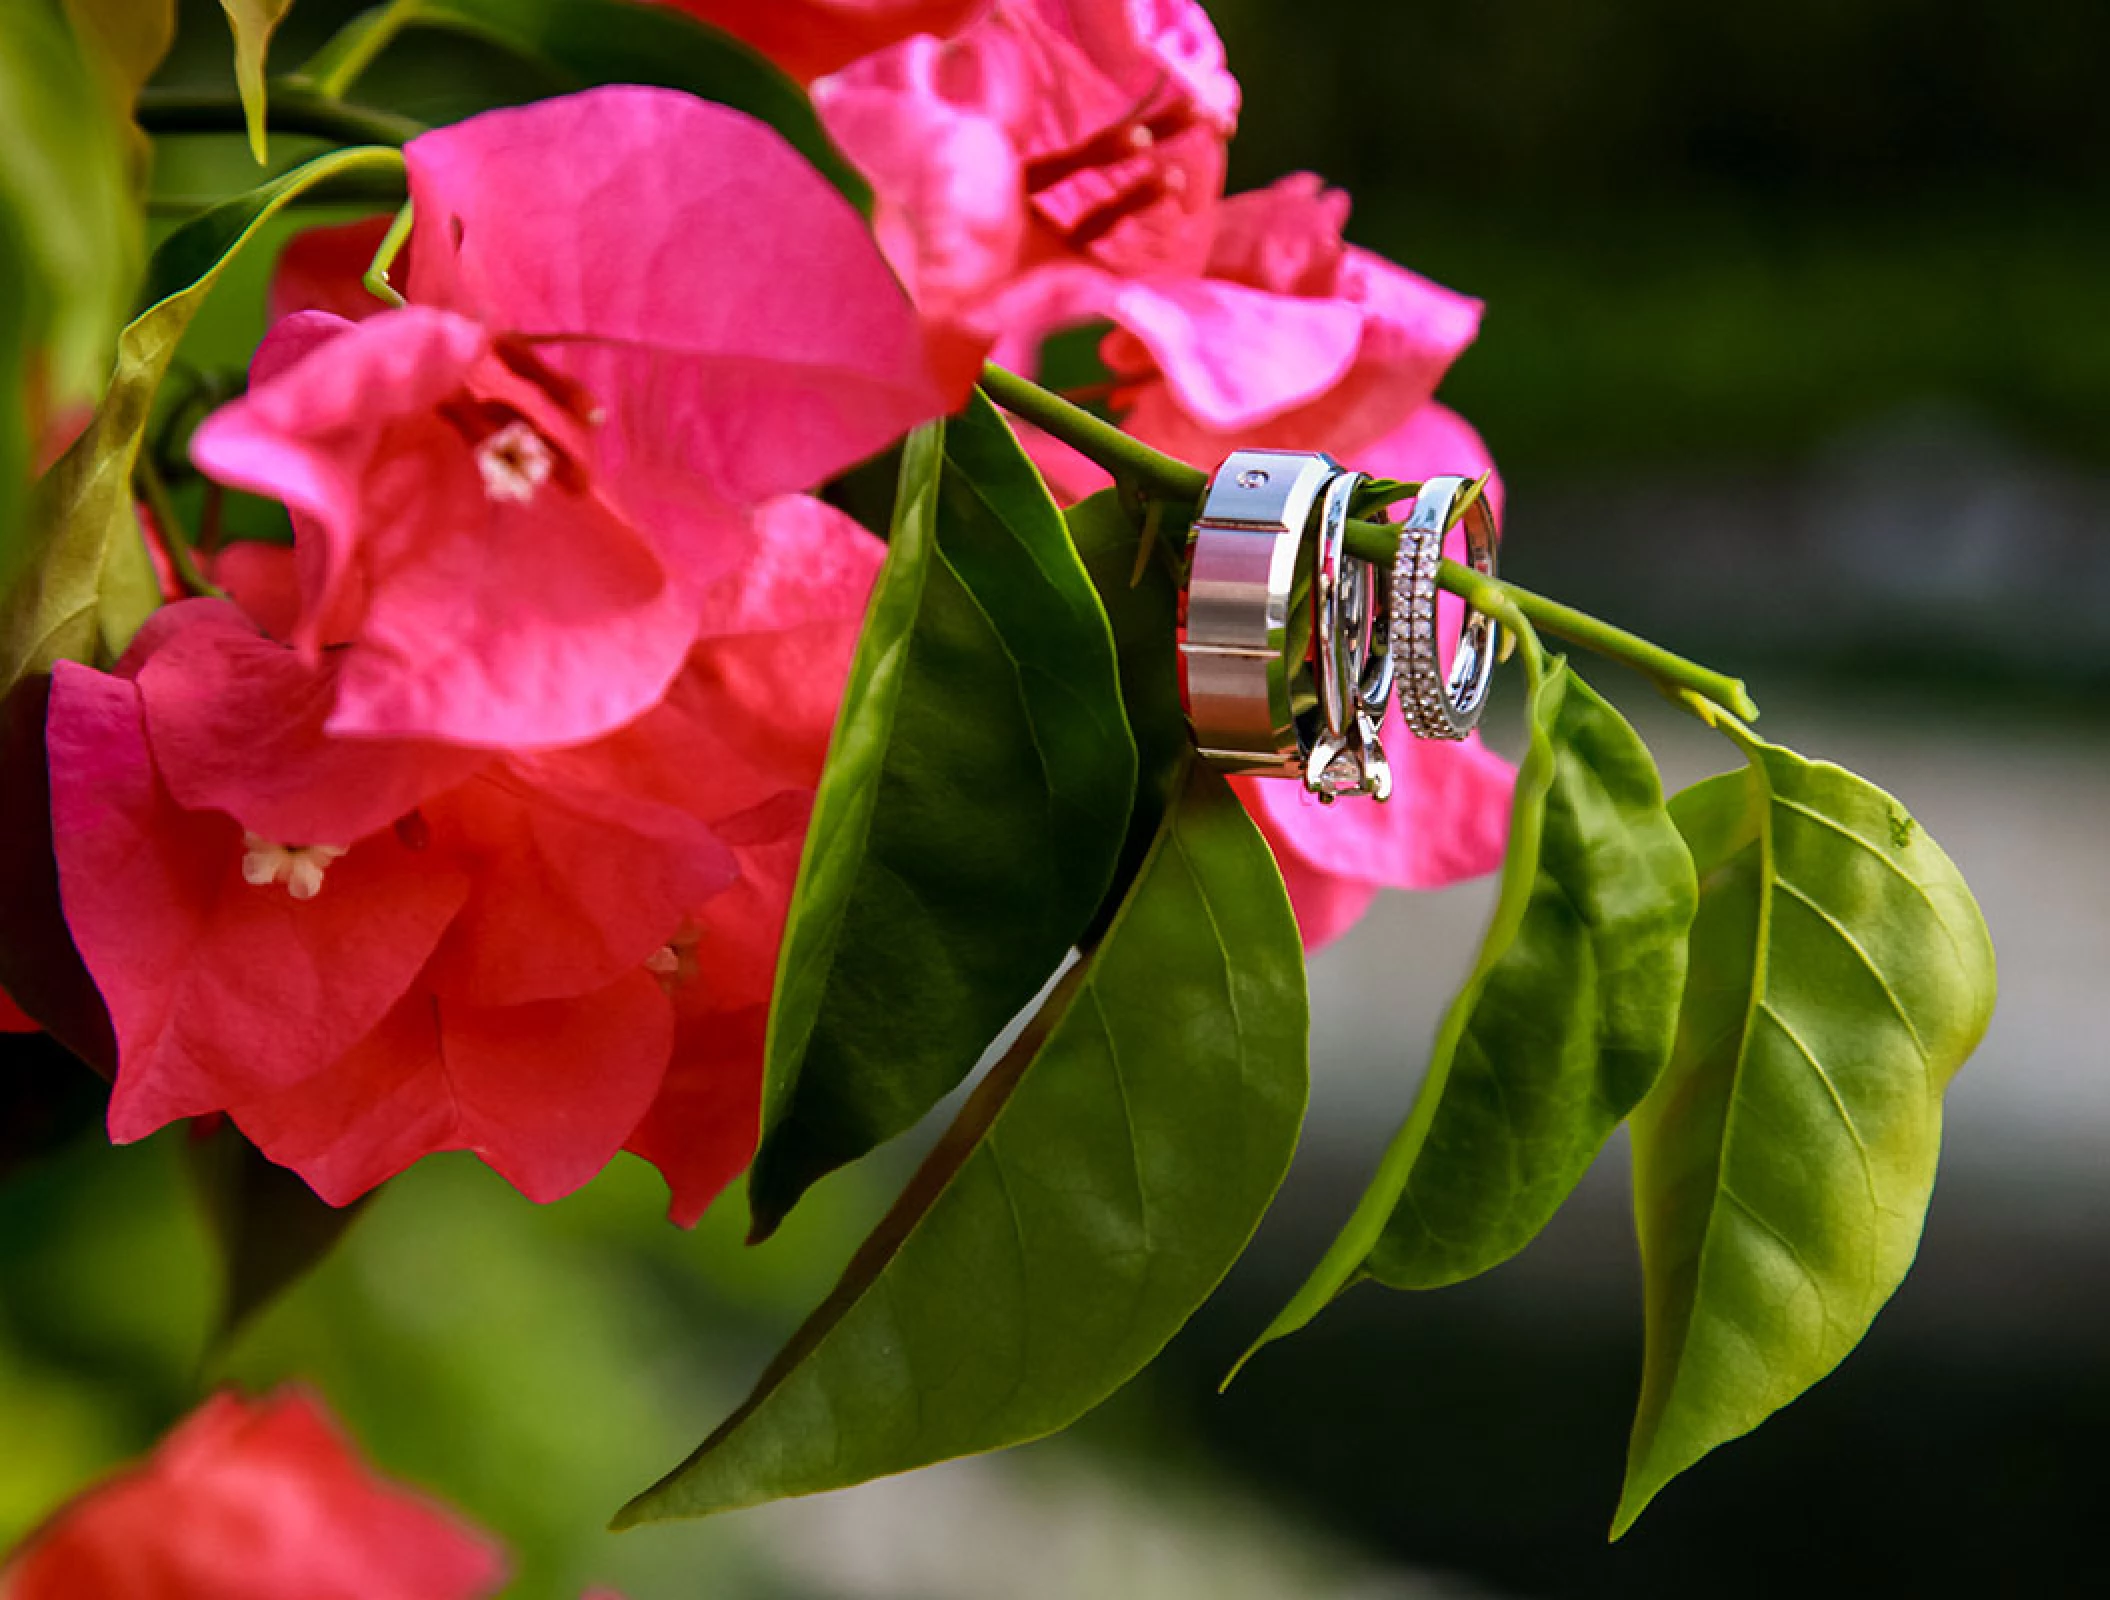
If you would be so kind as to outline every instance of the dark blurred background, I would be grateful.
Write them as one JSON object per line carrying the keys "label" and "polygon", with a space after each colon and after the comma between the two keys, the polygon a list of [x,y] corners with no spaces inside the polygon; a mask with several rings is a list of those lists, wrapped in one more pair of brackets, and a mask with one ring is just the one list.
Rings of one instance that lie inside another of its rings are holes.
{"label": "dark blurred background", "polygon": [[[2099,1005],[2110,945],[2110,470],[2110,8],[2067,0],[1793,0],[1760,8],[1548,0],[1216,0],[1212,7],[1248,93],[1232,166],[1238,187],[1309,167],[1353,193],[1355,240],[1488,302],[1484,331],[1443,392],[1483,430],[1510,483],[1505,572],[1750,678],[1770,737],[1854,767],[1902,796],[1958,861],[1983,901],[2002,961],[2002,1002],[1988,1041],[1952,1090],[1945,1167],[1917,1268],[1860,1351],[1810,1396],[1669,1489],[1618,1548],[1602,1544],[1639,1362],[1638,1277],[1618,1147],[1550,1233],[1489,1279],[1433,1296],[1362,1290],[1193,1416],[1277,1493],[1404,1560],[1519,1595],[2104,1594],[2110,1583],[2097,1523],[2110,1467],[2110,1060]],[[1318,1105],[1299,1171],[1207,1355],[1218,1359],[1262,1318],[1348,1204],[1399,1104],[1398,1044],[1424,1041],[1473,929],[1472,890],[1427,901],[1393,896],[1349,944],[1316,963]],[[1705,736],[1613,671],[1584,666],[1641,722],[1674,785],[1728,764]]]}
{"label": "dark blurred background", "polygon": [[[188,1407],[199,1372],[317,1381],[379,1461],[458,1502],[513,1543],[526,1595],[572,1598],[591,1579],[640,1599],[715,1594],[812,1600],[1142,1597],[2092,1595],[2110,1592],[2098,1521],[2110,1479],[2110,1058],[2100,1011],[2110,947],[2110,261],[2110,8],[2069,0],[1974,4],[1855,0],[1719,9],[1661,0],[1213,0],[1246,100],[1233,186],[1309,168],[1354,194],[1353,239],[1488,302],[1485,329],[1443,393],[1483,429],[1510,483],[1505,572],[1749,678],[1773,739],[1852,766],[1897,793],[1958,861],[1983,901],[2003,963],[2000,1013],[1950,1096],[1948,1149],[1919,1265],[1861,1349],[1807,1398],[1673,1485],[1618,1547],[1605,1544],[1640,1362],[1640,1304],[1621,1141],[1539,1243],[1483,1281],[1428,1296],[1359,1290],[1217,1397],[1215,1382],[1337,1228],[1411,1094],[1420,1059],[1486,915],[1487,886],[1384,899],[1361,930],[1314,962],[1315,1099],[1299,1164],[1247,1262],[1154,1370],[1067,1439],[810,1502],[612,1539],[600,1519],[707,1430],[817,1295],[887,1193],[884,1170],[831,1180],[768,1251],[742,1252],[730,1214],[684,1236],[660,1224],[655,1181],[625,1165],[564,1206],[531,1209],[470,1163],[430,1162],[388,1191],[326,1266],[228,1354],[205,1350],[216,1282],[172,1139],[114,1154],[88,1140],[0,1191],[0,1540]],[[440,121],[505,88],[473,47],[421,37],[375,73],[374,96]],[[1585,668],[1641,724],[1674,786],[1729,764],[1729,751],[1613,668]],[[216,296],[193,355],[235,360],[259,330],[258,269]],[[225,39],[214,0],[190,0],[167,82],[224,81]],[[242,161],[236,142],[192,141],[156,179],[163,194],[196,192]],[[298,0],[276,56],[291,64],[354,6]]]}

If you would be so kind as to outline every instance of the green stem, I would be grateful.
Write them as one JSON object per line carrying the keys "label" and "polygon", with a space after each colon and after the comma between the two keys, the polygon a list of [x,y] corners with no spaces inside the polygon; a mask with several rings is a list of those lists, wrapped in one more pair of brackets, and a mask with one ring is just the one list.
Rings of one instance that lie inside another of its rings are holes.
{"label": "green stem", "polygon": [[1682,696],[1689,693],[1750,721],[1760,713],[1741,680],[1713,671],[1595,617],[1505,581],[1491,579],[1447,559],[1439,567],[1439,585],[1494,615],[1494,603],[1510,604],[1544,633],[1554,635],[1627,665],[1653,679],[1674,701],[1691,709]]}
{"label": "green stem", "polygon": [[196,565],[189,542],[172,498],[158,469],[144,458],[135,464],[134,486],[152,518],[161,544],[185,589],[196,597],[225,598],[225,591],[210,581]]}
{"label": "green stem", "polygon": [[356,15],[286,81],[328,98],[340,99],[405,26],[414,20],[420,0],[394,0]]}
{"label": "green stem", "polygon": [[[268,122],[273,131],[314,136],[348,143],[401,145],[427,130],[424,124],[398,114],[326,97],[298,84],[280,80],[269,85]],[[138,98],[137,117],[142,128],[151,133],[240,133],[245,127],[241,102],[233,92],[148,89]]]}
{"label": "green stem", "polygon": [[400,308],[407,303],[402,294],[395,289],[389,278],[389,272],[410,234],[414,219],[413,206],[407,200],[398,210],[377,249],[362,279],[363,286],[374,296],[390,306]]}
{"label": "green stem", "polygon": [[1207,488],[1208,474],[1142,443],[1117,427],[1031,381],[992,364],[984,364],[980,385],[994,403],[1043,429],[1149,495],[1189,503],[1198,502]]}
{"label": "green stem", "polygon": [[[1538,629],[1632,666],[1672,693],[1686,689],[1749,720],[1759,713],[1741,681],[1711,670],[1583,612],[1447,560],[1439,568],[1438,584],[1494,616],[1513,608]],[[1025,378],[990,364],[983,368],[981,385],[993,402],[1035,424],[1149,495],[1191,504],[1199,501],[1207,486],[1207,474],[1141,443],[1116,427]],[[1396,557],[1400,535],[1396,524],[1351,520],[1344,540],[1351,553],[1389,568]]]}

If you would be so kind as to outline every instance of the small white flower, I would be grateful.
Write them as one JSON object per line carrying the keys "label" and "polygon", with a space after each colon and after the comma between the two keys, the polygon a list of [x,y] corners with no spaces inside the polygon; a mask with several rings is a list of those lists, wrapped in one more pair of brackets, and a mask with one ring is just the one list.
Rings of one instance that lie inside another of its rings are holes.
{"label": "small white flower", "polygon": [[528,503],[551,474],[554,459],[549,445],[529,423],[516,419],[483,440],[476,448],[475,456],[487,497],[494,501]]}
{"label": "small white flower", "polygon": [[291,898],[301,901],[313,900],[321,888],[329,865],[347,852],[349,846],[322,844],[290,846],[269,841],[253,833],[245,832],[241,874],[247,883],[261,888],[282,882]]}

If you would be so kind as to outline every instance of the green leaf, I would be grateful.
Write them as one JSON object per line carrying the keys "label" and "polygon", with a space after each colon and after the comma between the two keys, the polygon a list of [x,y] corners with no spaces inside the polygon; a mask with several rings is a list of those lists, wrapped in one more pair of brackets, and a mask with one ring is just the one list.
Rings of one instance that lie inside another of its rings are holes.
{"label": "green leaf", "polygon": [[473,34],[544,65],[579,87],[607,83],[635,83],[674,88],[743,111],[777,130],[861,209],[870,209],[870,188],[826,136],[805,92],[756,51],[668,6],[625,3],[621,0],[414,0],[411,23]]}
{"label": "green leaf", "polygon": [[12,0],[0,33],[0,591],[26,566],[25,495],[47,405],[94,396],[107,371],[111,345],[122,322],[141,254],[141,222],[128,179],[122,127],[85,62],[66,19],[53,0]]}
{"label": "green leaf", "polygon": [[318,1265],[364,1211],[371,1194],[341,1208],[324,1203],[299,1175],[266,1159],[236,1128],[225,1122],[208,1136],[192,1138],[185,1147],[190,1173],[224,1268],[222,1305],[213,1344],[223,1351],[254,1316]]}
{"label": "green leaf", "polygon": [[1530,740],[1518,776],[1498,904],[1472,973],[1444,1018],[1417,1099],[1349,1223],[1307,1282],[1254,1347],[1301,1328],[1341,1291],[1366,1276],[1399,1288],[1433,1288],[1475,1276],[1516,1254],[1547,1224],[1613,1131],[1654,1084],[1671,1051],[1686,965],[1685,940],[1695,907],[1694,868],[1666,809],[1653,761],[1632,728],[1558,657],[1543,662],[1537,642],[1525,635]]}
{"label": "green leaf", "polygon": [[1307,1016],[1300,942],[1268,848],[1220,776],[1196,766],[1149,859],[1097,952],[1073,969],[1031,1032],[1053,1025],[1036,1051],[1030,1038],[995,1066],[827,1300],[764,1374],[753,1394],[685,1464],[623,1509],[616,1526],[715,1512],[830,1488],[1039,1437],[1067,1425],[1138,1371],[1189,1317],[1239,1255],[1286,1170],[1305,1100]]}
{"label": "green leaf", "polygon": [[1716,1446],[1748,1431],[1825,1376],[1859,1341],[1912,1262],[1936,1172],[1943,1088],[1986,1031],[1995,997],[1995,957],[1981,914],[1953,863],[1891,796],[1837,766],[1809,761],[1731,726],[1749,765],[1675,796],[1670,811],[1694,853],[1701,890],[1674,1059],[1633,1122],[1636,1200],[1647,1296],[1644,1378],[1614,1537],[1624,1532],[1663,1485]]}
{"label": "green leaf", "polygon": [[1138,572],[1138,552],[1162,537],[1183,543],[1183,529],[1148,529],[1123,506],[1118,491],[1105,490],[1066,512],[1071,538],[1098,593],[1114,637],[1123,703],[1137,752],[1138,776],[1128,838],[1115,882],[1128,882],[1154,841],[1165,810],[1173,801],[1194,747],[1179,699],[1176,652],[1178,587],[1165,562],[1153,554]]}
{"label": "green leaf", "polygon": [[259,165],[267,161],[265,64],[271,36],[290,7],[293,0],[219,0],[233,34],[237,84],[244,109],[250,148]]}
{"label": "green leaf", "polygon": [[905,449],[896,525],[850,675],[785,935],[770,1023],[763,1138],[749,1181],[757,1233],[766,1236],[811,1182],[909,1127],[964,1078],[993,1037],[1042,987],[1083,933],[1106,893],[1129,814],[1135,771],[1107,622],[1052,499],[1000,415],[978,395],[960,417],[916,436]]}
{"label": "green leaf", "polygon": [[144,310],[119,336],[117,367],[92,423],[38,486],[32,510],[32,540],[25,570],[0,603],[0,692],[61,658],[84,660],[117,655],[159,599],[133,507],[131,481],[154,396],[186,329],[224,267],[273,215],[305,190],[345,173],[401,170],[401,152],[383,148],[336,151],[196,217],[162,243],[150,265]]}
{"label": "green leaf", "polygon": [[152,142],[131,118],[140,90],[165,58],[175,33],[175,0],[63,0],[85,58],[101,77],[113,111],[123,125],[136,187],[144,191],[151,167]]}

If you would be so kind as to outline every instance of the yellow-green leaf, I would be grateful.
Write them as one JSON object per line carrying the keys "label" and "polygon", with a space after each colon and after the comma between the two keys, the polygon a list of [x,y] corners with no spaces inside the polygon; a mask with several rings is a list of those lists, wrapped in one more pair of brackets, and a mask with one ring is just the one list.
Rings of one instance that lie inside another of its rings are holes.
{"label": "yellow-green leaf", "polygon": [[130,193],[120,122],[99,90],[57,0],[9,0],[0,35],[0,590],[25,566],[24,493],[50,409],[92,399],[108,369],[113,342],[134,286],[141,250],[141,218]]}
{"label": "yellow-green leaf", "polygon": [[267,102],[265,68],[271,36],[291,6],[293,0],[220,0],[233,36],[237,84],[243,104],[251,151],[260,166],[267,160],[266,129]]}
{"label": "yellow-green leaf", "polygon": [[227,263],[269,218],[305,190],[339,175],[376,171],[401,172],[402,157],[396,149],[358,148],[332,152],[197,217],[169,237],[152,258],[144,309],[119,336],[116,371],[89,427],[38,485],[31,508],[29,548],[19,576],[0,603],[0,692],[58,660],[115,656],[159,600],[134,511],[131,480],[154,397],[187,327]]}
{"label": "yellow-green leaf", "polygon": [[1366,1277],[1400,1288],[1429,1289],[1473,1276],[1513,1256],[1547,1224],[1613,1131],[1653,1085],[1671,1050],[1686,965],[1685,937],[1694,913],[1694,867],[1665,809],[1655,765],[1633,729],[1557,657],[1545,663],[1537,642],[1525,634],[1530,742],[1518,775],[1500,897],[1474,970],[1444,1018],[1418,1097],[1351,1219],[1304,1286],[1261,1337],[1262,1344],[1300,1328],[1342,1290]]}
{"label": "yellow-green leaf", "polygon": [[1944,1087],[1984,1034],[1995,1000],[1995,957],[1981,914],[1954,864],[1895,799],[1859,777],[1732,730],[1749,764],[1675,796],[1670,812],[1693,851],[1701,889],[1673,1061],[1633,1120],[1636,1199],[1646,1293],[1647,1338],[1642,1388],[1614,1536],[1624,1532],[1663,1485],[1715,1447],[1748,1431],[1825,1376],[1859,1341],[1912,1262],[1935,1175]]}
{"label": "yellow-green leaf", "polygon": [[119,110],[129,116],[139,92],[164,58],[174,38],[176,0],[63,0],[85,55],[102,75]]}

